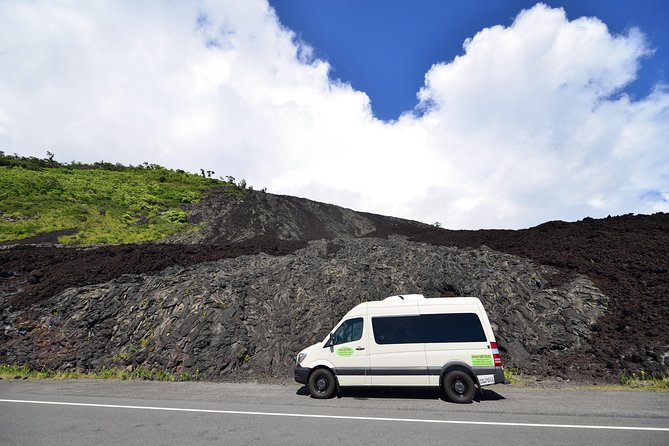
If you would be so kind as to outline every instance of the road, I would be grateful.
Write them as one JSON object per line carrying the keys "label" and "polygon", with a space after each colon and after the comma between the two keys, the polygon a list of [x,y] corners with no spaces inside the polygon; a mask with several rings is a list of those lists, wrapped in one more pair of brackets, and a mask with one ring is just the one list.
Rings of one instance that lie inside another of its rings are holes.
{"label": "road", "polygon": [[367,445],[436,444],[506,444],[643,445],[648,444],[669,445],[669,393],[606,392],[577,389],[564,390],[528,389],[499,386],[488,388],[475,403],[458,405],[442,400],[440,392],[423,389],[348,390],[341,397],[323,401],[312,399],[299,384],[277,385],[193,382],[175,383],[93,380],[39,381],[0,381],[0,445],[40,445],[44,444],[97,445],[137,444],[148,445],[221,444],[363,444]]}

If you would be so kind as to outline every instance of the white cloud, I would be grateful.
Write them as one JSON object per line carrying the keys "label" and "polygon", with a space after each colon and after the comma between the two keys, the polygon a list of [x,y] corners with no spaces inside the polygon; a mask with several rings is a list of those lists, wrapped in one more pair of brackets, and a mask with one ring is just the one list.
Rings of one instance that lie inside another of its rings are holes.
{"label": "white cloud", "polygon": [[569,219],[632,212],[669,211],[669,150],[669,94],[661,87],[648,97],[634,102],[618,92],[635,77],[643,57],[652,57],[641,32],[632,28],[626,35],[611,35],[604,24],[595,18],[567,19],[563,11],[540,5],[519,14],[512,26],[486,28],[465,42],[463,54],[452,61],[437,63],[427,72],[425,86],[418,94],[425,114],[408,113],[390,124],[374,119],[367,95],[329,77],[328,62],[314,59],[310,48],[280,24],[272,9],[263,1],[201,2],[30,2],[8,1],[0,3],[0,150],[42,156],[50,149],[61,160],[109,160],[135,164],[145,161],[196,171],[201,167],[248,180],[250,184],[362,210],[434,222],[453,228],[524,227],[552,219]]}

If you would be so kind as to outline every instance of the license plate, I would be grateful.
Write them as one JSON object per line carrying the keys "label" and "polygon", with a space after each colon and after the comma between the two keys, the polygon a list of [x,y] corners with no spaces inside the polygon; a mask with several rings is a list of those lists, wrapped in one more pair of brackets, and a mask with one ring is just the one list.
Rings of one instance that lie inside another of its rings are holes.
{"label": "license plate", "polygon": [[487,385],[495,384],[494,375],[478,375],[479,384],[482,386]]}

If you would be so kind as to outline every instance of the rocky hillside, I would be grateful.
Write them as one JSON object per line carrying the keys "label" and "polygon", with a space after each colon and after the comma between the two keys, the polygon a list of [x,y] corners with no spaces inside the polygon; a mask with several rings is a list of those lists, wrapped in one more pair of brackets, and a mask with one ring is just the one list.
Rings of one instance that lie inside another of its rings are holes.
{"label": "rocky hillside", "polygon": [[28,245],[7,246],[0,251],[0,293],[3,331],[0,335],[0,363],[16,363],[58,369],[140,366],[200,374],[210,379],[289,378],[296,353],[305,346],[324,337],[335,322],[355,304],[393,294],[422,293],[427,296],[472,295],[480,297],[487,308],[507,364],[528,373],[598,381],[615,380],[619,373],[641,370],[665,374],[669,367],[669,329],[663,321],[669,320],[669,215],[627,216],[573,223],[553,222],[523,231],[448,231],[410,221],[356,212],[308,200],[249,191],[243,196],[220,190],[188,210],[190,221],[202,224],[202,232],[174,237],[169,244],[129,245],[83,249]]}
{"label": "rocky hillside", "polygon": [[199,232],[174,236],[171,240],[187,243],[224,243],[237,242],[256,238],[260,236],[273,239],[306,241],[342,237],[356,237],[367,236],[390,224],[397,224],[404,228],[418,232],[432,229],[432,226],[412,221],[361,213],[344,208],[297,197],[277,195],[249,190],[242,195],[226,193],[219,190],[209,194],[206,200],[190,207],[188,220],[202,225],[203,229]]}

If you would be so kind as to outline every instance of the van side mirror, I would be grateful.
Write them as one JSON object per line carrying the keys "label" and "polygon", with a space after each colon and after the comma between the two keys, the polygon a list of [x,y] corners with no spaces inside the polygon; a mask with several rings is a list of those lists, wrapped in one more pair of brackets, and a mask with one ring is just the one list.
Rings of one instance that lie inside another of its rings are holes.
{"label": "van side mirror", "polygon": [[334,346],[334,334],[330,332],[328,340],[324,346],[325,347],[329,347]]}

